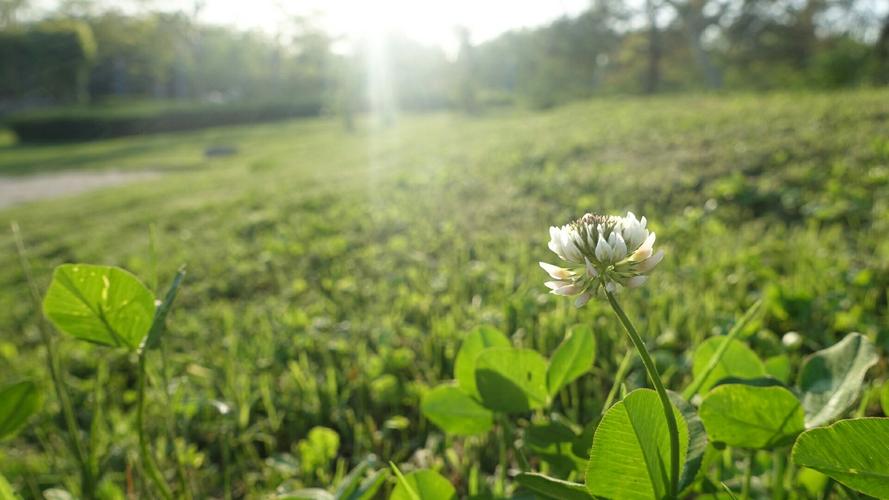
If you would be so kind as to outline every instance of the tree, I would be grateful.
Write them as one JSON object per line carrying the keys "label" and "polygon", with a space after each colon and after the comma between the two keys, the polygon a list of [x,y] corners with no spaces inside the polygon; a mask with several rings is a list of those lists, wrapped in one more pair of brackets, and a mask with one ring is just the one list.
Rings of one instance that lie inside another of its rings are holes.
{"label": "tree", "polygon": [[18,17],[24,10],[28,8],[29,0],[0,0],[0,29],[7,29],[16,25],[18,21]]}
{"label": "tree", "polygon": [[875,45],[875,49],[877,62],[877,82],[881,84],[889,84],[889,13],[884,18],[878,39]]}
{"label": "tree", "polygon": [[456,34],[459,44],[459,49],[456,64],[456,99],[458,104],[463,111],[470,114],[474,114],[478,112],[475,77],[476,72],[475,69],[476,64],[474,50],[470,40],[470,33],[468,29],[464,27],[457,27]]}
{"label": "tree", "polygon": [[731,0],[665,0],[675,10],[678,20],[682,25],[689,43],[692,54],[708,86],[712,88],[719,88],[722,84],[722,76],[711,60],[709,52],[704,46],[703,34],[710,26],[719,26],[720,22],[729,10],[732,4]]}
{"label": "tree", "polygon": [[645,12],[648,24],[649,37],[648,50],[648,64],[643,87],[645,93],[650,94],[656,93],[659,89],[660,79],[661,39],[658,24],[658,18],[660,3],[658,0],[646,0],[645,7]]}

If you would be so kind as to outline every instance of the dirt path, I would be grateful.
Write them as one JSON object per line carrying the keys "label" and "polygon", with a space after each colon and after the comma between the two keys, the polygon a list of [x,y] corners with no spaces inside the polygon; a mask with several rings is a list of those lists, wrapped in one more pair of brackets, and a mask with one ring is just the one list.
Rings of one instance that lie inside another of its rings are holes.
{"label": "dirt path", "polygon": [[81,193],[102,187],[112,186],[156,177],[161,175],[157,172],[129,172],[108,171],[104,172],[67,172],[51,174],[41,174],[26,176],[0,176],[0,209],[27,202]]}

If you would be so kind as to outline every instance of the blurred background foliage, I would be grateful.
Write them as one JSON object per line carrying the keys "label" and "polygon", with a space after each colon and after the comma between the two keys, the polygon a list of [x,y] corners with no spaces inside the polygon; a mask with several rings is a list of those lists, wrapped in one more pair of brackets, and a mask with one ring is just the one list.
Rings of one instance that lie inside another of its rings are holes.
{"label": "blurred background foliage", "polygon": [[[172,100],[220,106],[237,103],[300,103],[287,116],[338,113],[351,125],[354,113],[373,108],[410,111],[453,108],[475,113],[492,106],[515,103],[543,108],[590,96],[709,90],[821,89],[885,84],[889,79],[889,16],[872,0],[592,0],[586,10],[575,16],[565,16],[546,26],[508,31],[494,38],[475,43],[468,29],[455,27],[456,53],[449,53],[440,46],[421,44],[393,30],[376,39],[349,37],[325,31],[319,18],[312,15],[290,15],[278,30],[244,30],[200,21],[201,2],[164,10],[147,1],[127,10],[88,0],[61,2],[57,9],[36,16],[29,0],[2,0],[0,12],[0,114],[11,114],[12,129],[27,111],[48,106],[69,119],[89,103],[115,109],[119,120],[130,102],[149,100],[158,104],[158,114],[163,114]],[[277,118],[258,111],[241,122]],[[54,139],[23,130],[26,140]],[[96,135],[114,135],[112,124]]]}
{"label": "blurred background foliage", "polygon": [[[537,261],[550,259],[547,228],[590,210],[647,215],[667,256],[646,286],[627,294],[624,303],[646,336],[670,388],[686,386],[695,345],[727,330],[756,297],[764,298],[764,313],[742,336],[762,359],[786,359],[791,381],[804,356],[856,330],[874,340],[883,353],[889,346],[887,299],[889,281],[889,100],[884,89],[857,92],[592,100],[541,112],[522,111],[469,119],[453,113],[405,117],[386,129],[360,119],[351,133],[333,120],[308,120],[50,146],[19,146],[0,158],[0,168],[161,168],[170,173],[155,180],[91,193],[82,198],[50,200],[6,209],[3,214],[23,227],[40,288],[46,288],[53,266],[65,262],[117,263],[161,287],[183,262],[189,272],[169,321],[169,379],[177,442],[165,440],[163,391],[150,391],[147,421],[169,478],[181,458],[193,491],[200,496],[252,497],[272,491],[289,480],[305,487],[337,485],[344,472],[371,453],[411,470],[429,466],[447,475],[461,493],[489,491],[499,463],[495,437],[446,437],[418,411],[421,396],[453,375],[456,354],[466,333],[483,324],[505,331],[513,343],[550,356],[571,325],[592,325],[599,352],[595,367],[558,396],[551,410],[582,426],[594,425],[628,344],[606,302],[594,301],[578,311],[568,301],[548,294]],[[109,489],[124,488],[127,468],[137,464],[133,431],[134,383],[128,356],[67,340],[60,343],[82,425],[99,418],[94,432]],[[0,373],[45,379],[35,311],[13,250],[0,255]],[[0,469],[31,497],[53,485],[74,483],[52,399],[21,436],[2,450]],[[159,279],[154,281],[147,226],[158,223]],[[234,144],[241,154],[207,159],[200,152],[207,144]],[[112,374],[99,397],[93,381],[99,359],[108,363]],[[310,431],[321,424],[340,436],[335,459],[326,451],[332,438]],[[645,372],[635,363],[628,378],[629,389],[645,385]],[[802,336],[802,347],[788,351],[780,337],[793,330]],[[154,359],[148,366],[153,381],[162,380],[165,368]],[[885,362],[873,372],[874,388],[885,378]],[[867,415],[880,414],[873,398],[860,410]],[[0,233],[0,248],[14,248],[8,232]],[[98,397],[106,417],[92,409]],[[816,498],[795,485],[800,498]]]}

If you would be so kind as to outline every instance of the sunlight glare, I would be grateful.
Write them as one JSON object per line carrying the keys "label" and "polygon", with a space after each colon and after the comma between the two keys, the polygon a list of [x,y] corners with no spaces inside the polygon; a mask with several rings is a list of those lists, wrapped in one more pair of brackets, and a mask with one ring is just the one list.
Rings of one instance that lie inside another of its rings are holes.
{"label": "sunlight glare", "polygon": [[248,3],[237,0],[207,0],[202,3],[201,16],[205,21],[227,24],[233,23],[245,28],[257,28],[272,31],[280,30],[292,16],[317,14],[323,25],[333,33],[350,38],[362,38],[377,32],[396,31],[421,43],[440,46],[449,51],[456,47],[455,27],[461,26],[469,29],[475,42],[488,40],[508,30],[542,25],[564,15],[573,15],[583,11],[588,5],[588,0],[561,0],[548,2],[505,0],[487,0],[483,2],[472,0],[426,1],[398,0],[309,0],[298,2],[275,0],[254,0]]}

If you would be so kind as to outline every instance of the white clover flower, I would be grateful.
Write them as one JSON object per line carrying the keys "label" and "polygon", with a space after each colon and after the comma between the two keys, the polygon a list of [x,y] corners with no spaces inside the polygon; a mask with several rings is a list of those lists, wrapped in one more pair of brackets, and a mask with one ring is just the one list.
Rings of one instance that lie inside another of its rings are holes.
{"label": "white clover flower", "polygon": [[602,288],[615,293],[622,287],[634,288],[643,285],[648,279],[647,274],[663,259],[663,251],[652,252],[656,234],[646,229],[647,221],[643,216],[640,221],[631,211],[624,217],[586,214],[578,220],[560,227],[550,227],[550,240],[548,246],[567,266],[562,267],[542,262],[538,263],[554,279],[545,283],[552,293],[565,296],[577,296],[575,304],[580,307]]}

